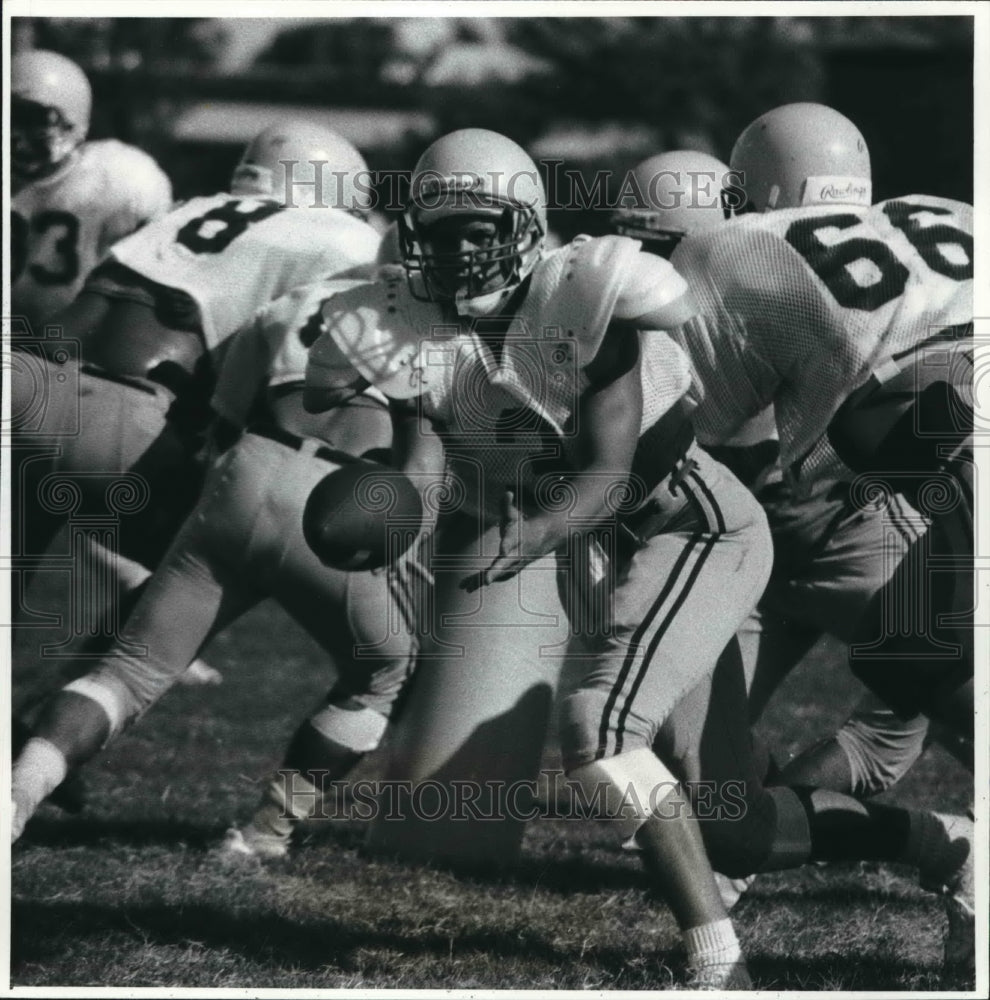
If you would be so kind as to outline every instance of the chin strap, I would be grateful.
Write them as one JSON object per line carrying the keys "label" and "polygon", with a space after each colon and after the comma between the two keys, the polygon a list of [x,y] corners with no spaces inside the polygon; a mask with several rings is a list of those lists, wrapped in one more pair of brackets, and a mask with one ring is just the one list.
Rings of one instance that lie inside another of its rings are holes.
{"label": "chin strap", "polygon": [[497,313],[519,286],[519,282],[510,286],[488,294],[469,298],[460,292],[455,295],[454,306],[458,316],[482,317]]}

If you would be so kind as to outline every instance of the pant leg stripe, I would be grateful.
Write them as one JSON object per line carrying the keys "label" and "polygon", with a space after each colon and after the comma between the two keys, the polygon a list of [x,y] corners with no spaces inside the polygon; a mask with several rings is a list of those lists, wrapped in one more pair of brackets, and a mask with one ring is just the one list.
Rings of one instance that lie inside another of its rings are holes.
{"label": "pant leg stripe", "polygon": [[689,573],[687,581],[679,591],[659,628],[655,629],[648,640],[645,652],[641,654],[638,647],[634,657],[639,660],[638,670],[620,712],[616,728],[617,753],[621,751],[626,720],[631,709],[633,702],[659,646],[670,625],[689,595],[716,542],[725,529],[725,520],[718,502],[702,478],[693,469],[688,477],[696,485],[702,496],[697,496],[688,481],[684,482],[683,487],[688,497],[704,515],[709,528],[718,528],[704,538],[704,545]]}
{"label": "pant leg stripe", "polygon": [[[696,471],[691,471],[689,478],[694,481],[698,488],[706,499],[714,516],[714,525],[710,524],[710,528],[720,534],[725,533],[726,529],[725,520],[719,505],[716,499],[708,486]],[[711,522],[711,514],[708,521]]]}
{"label": "pant leg stripe", "polygon": [[910,516],[904,508],[906,501],[900,494],[894,494],[887,508],[888,513],[892,526],[903,541],[909,545],[921,537],[921,532],[912,522]]}
{"label": "pant leg stripe", "polygon": [[634,632],[620,672],[611,690],[602,713],[599,730],[599,748],[596,754],[596,760],[605,757],[608,739],[609,721],[635,659],[640,642],[649,629],[673,590],[692,552],[701,540],[701,536],[695,533],[688,540],[678,557],[660,593]]}
{"label": "pant leg stripe", "polygon": [[636,676],[622,707],[616,729],[617,752],[621,751],[626,720],[639,689],[656,654],[658,648],[673,621],[690,594],[719,536],[713,535],[707,538],[690,571],[688,577],[662,622],[650,639],[644,652],[638,656],[639,666]]}
{"label": "pant leg stripe", "polygon": [[415,595],[410,595],[408,585],[397,570],[388,571],[387,584],[388,592],[399,614],[406,631],[414,632],[416,624],[414,610]]}

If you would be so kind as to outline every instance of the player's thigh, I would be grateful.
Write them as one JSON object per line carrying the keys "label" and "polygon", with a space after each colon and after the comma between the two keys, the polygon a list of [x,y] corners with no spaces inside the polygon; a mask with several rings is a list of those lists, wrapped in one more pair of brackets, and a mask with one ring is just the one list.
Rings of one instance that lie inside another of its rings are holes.
{"label": "player's thigh", "polygon": [[479,587],[480,574],[498,554],[501,537],[498,525],[487,525],[469,516],[456,515],[443,520],[439,527],[433,561],[434,590],[424,625],[422,641],[424,654],[460,658],[473,671],[481,671],[491,665],[525,657],[538,672],[542,664],[551,675],[556,671],[568,631],[557,589],[557,565],[552,556],[536,561],[510,579]]}
{"label": "player's thigh", "polygon": [[[849,641],[878,591],[884,587],[912,544],[927,531],[925,520],[899,495],[889,496],[884,503],[853,490],[852,500],[837,507],[831,499],[815,497],[787,513],[787,530],[774,523],[774,512],[770,514],[775,546],[775,568],[762,604],[770,612]],[[824,504],[825,518],[815,507]]]}
{"label": "player's thigh", "polygon": [[972,616],[973,601],[971,560],[962,552],[953,557],[952,533],[942,519],[936,520],[929,535],[918,540],[874,599],[860,624],[850,649],[850,664],[856,676],[904,717],[927,712],[946,695],[970,682],[974,672]]}
{"label": "player's thigh", "polygon": [[413,778],[445,776],[472,779],[483,773],[485,781],[514,782],[534,775],[546,738],[554,684],[569,631],[555,586],[556,566],[552,557],[544,557],[509,580],[477,588],[477,575],[498,554],[499,534],[497,525],[479,532],[477,522],[455,516],[442,518],[433,563],[436,590],[415,672],[391,745],[396,775]]}
{"label": "player's thigh", "polygon": [[637,552],[615,591],[613,631],[604,637],[576,637],[561,678],[560,717],[561,739],[572,767],[601,752],[618,753],[652,743],[658,730],[677,703],[713,671],[721,653],[759,597],[769,569],[769,553],[764,522],[759,519],[724,536],[672,531],[652,537],[646,548]]}
{"label": "player's thigh", "polygon": [[164,390],[157,390],[150,386],[141,388],[83,372],[79,381],[79,433],[69,439],[58,464],[60,471],[122,473],[130,470],[155,443],[166,426],[166,416],[172,397]]}
{"label": "player's thigh", "polygon": [[386,574],[350,573],[324,566],[308,545],[302,531],[302,514],[311,489],[338,466],[312,455],[312,447],[300,451],[263,437],[248,434],[239,442],[228,474],[240,498],[241,515],[251,509],[249,535],[245,557],[252,578],[267,585],[273,597],[332,655],[336,666],[345,668],[356,659],[398,654],[399,650],[389,647],[389,639],[403,635],[402,652],[408,652],[408,631],[398,629],[399,616]]}
{"label": "player's thigh", "polygon": [[258,594],[250,588],[236,566],[222,558],[216,537],[212,535],[208,504],[191,515],[145,587],[143,593],[125,623],[116,642],[97,668],[97,674],[112,679],[127,692],[128,714],[138,714],[154,703],[183,673],[209,638],[236,619],[258,600]]}

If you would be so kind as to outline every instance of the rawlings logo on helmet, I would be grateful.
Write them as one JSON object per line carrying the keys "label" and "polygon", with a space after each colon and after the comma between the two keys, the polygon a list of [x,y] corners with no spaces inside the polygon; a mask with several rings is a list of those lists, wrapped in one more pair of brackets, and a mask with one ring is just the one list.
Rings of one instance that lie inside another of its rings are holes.
{"label": "rawlings logo on helmet", "polygon": [[869,206],[872,202],[872,184],[864,178],[836,176],[809,177],[806,182],[801,201],[801,206],[826,203],[843,203]]}

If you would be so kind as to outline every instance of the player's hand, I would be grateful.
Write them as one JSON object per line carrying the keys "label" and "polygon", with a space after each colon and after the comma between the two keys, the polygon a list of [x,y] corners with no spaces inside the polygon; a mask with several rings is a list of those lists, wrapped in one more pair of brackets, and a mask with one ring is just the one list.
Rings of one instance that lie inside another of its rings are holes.
{"label": "player's hand", "polygon": [[471,592],[481,586],[510,579],[531,562],[554,550],[557,543],[552,538],[546,518],[525,516],[517,505],[513,491],[506,491],[501,502],[501,537],[499,554],[487,569],[465,581],[463,587]]}

